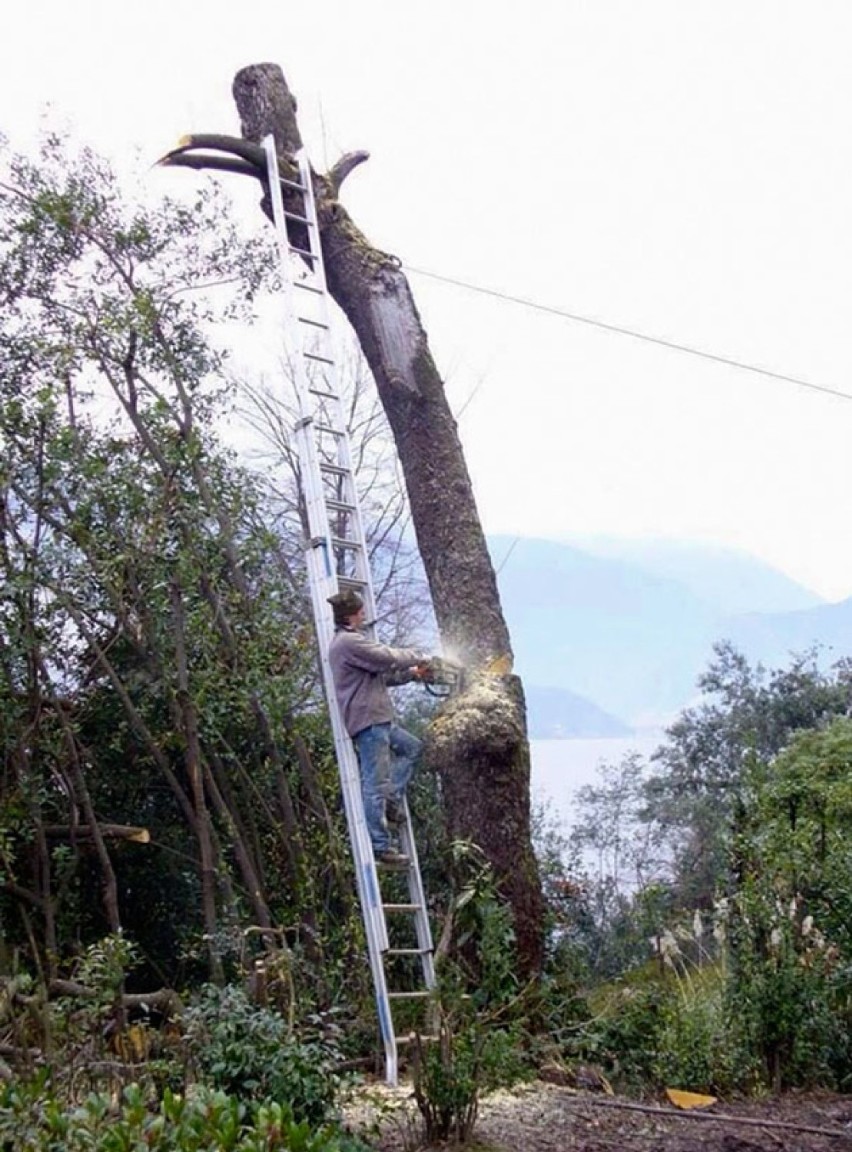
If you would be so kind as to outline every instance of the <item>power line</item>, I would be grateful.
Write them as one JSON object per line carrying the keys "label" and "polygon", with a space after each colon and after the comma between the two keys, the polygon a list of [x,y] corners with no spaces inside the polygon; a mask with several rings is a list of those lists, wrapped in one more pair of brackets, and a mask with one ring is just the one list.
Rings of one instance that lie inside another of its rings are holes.
{"label": "power line", "polygon": [[811,390],[847,400],[852,400],[852,394],[791,375],[778,372],[663,338],[656,337],[622,326],[595,319],[528,299],[403,264],[406,271],[473,292],[560,317],[708,360],[748,372],[793,384]]}

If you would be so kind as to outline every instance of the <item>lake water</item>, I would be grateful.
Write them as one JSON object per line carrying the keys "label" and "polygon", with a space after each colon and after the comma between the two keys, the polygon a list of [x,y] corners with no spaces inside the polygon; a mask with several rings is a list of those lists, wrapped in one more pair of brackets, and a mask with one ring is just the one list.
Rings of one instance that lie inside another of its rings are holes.
{"label": "lake water", "polygon": [[647,759],[663,741],[663,731],[644,731],[629,737],[587,739],[531,740],[531,786],[533,802],[547,802],[566,827],[574,824],[573,795],[579,787],[597,782],[597,768],[602,763],[618,763],[627,753],[636,752]]}

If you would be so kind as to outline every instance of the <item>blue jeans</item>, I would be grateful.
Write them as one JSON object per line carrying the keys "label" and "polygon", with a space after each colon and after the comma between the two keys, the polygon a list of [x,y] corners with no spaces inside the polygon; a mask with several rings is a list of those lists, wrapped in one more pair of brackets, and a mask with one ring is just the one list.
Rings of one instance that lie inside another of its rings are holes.
{"label": "blue jeans", "polygon": [[382,723],[361,730],[353,738],[359,762],[362,795],[367,829],[375,852],[383,852],[392,846],[385,818],[385,804],[388,799],[398,800],[402,798],[420,754],[422,746],[421,741],[396,724]]}

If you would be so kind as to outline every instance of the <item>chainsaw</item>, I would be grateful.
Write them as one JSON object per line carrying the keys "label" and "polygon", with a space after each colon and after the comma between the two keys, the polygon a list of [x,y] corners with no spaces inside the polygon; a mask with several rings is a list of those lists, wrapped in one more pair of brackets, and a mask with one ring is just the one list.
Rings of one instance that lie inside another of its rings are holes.
{"label": "chainsaw", "polygon": [[443,657],[433,656],[428,660],[418,665],[415,675],[417,680],[422,683],[428,693],[434,697],[444,699],[457,694],[463,690],[465,670],[462,665]]}
{"label": "chainsaw", "polygon": [[[415,677],[426,689],[433,696],[444,699],[458,694],[466,689],[467,670],[464,665],[442,656],[433,656],[416,666]],[[510,674],[512,670],[512,656],[502,655],[492,659],[479,670],[480,675],[502,678]]]}

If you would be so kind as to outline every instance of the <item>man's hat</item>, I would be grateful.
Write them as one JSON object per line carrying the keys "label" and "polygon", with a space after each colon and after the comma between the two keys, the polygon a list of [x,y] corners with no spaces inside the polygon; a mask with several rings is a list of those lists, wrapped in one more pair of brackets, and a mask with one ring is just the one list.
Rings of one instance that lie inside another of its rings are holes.
{"label": "man's hat", "polygon": [[334,615],[336,621],[344,621],[358,612],[363,606],[363,599],[358,593],[351,589],[347,589],[330,596],[327,601],[332,607]]}

